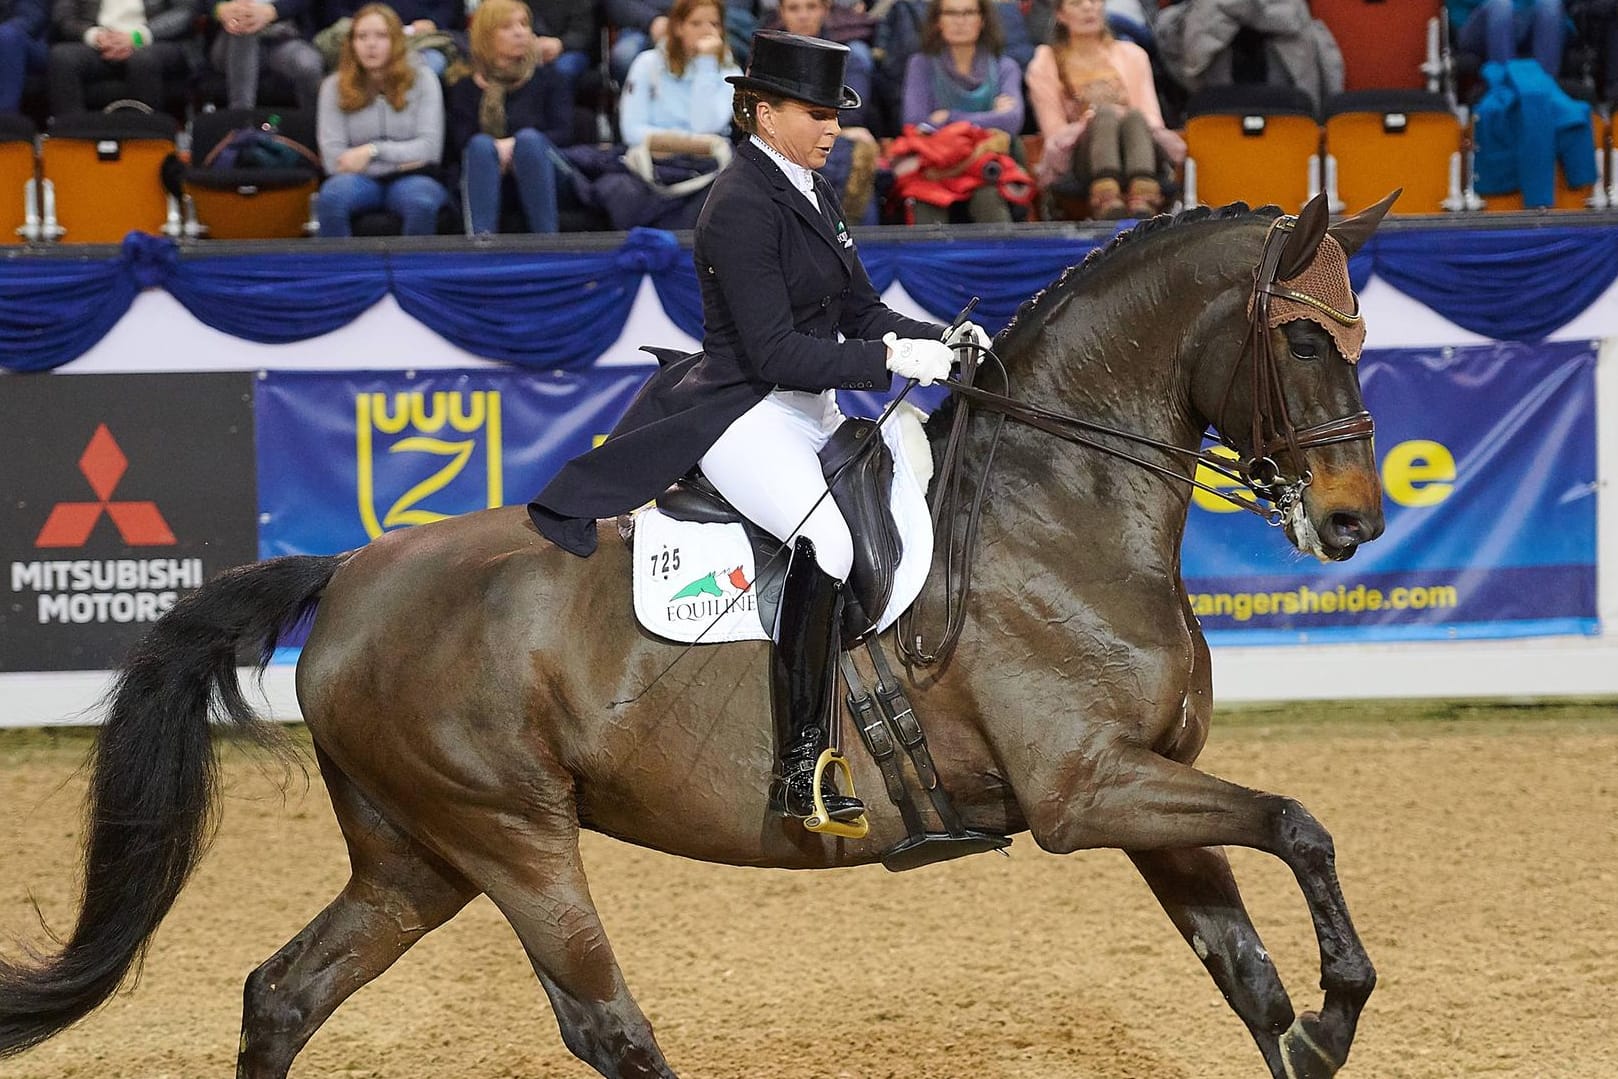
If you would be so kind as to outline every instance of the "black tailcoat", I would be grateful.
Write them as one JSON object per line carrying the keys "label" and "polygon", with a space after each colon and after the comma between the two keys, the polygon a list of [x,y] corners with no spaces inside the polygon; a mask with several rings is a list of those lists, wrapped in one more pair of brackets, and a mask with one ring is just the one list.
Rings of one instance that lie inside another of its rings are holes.
{"label": "black tailcoat", "polygon": [[605,443],[567,463],[527,508],[540,532],[574,554],[589,555],[596,545],[595,520],[629,511],[652,499],[691,468],[731,424],[776,388],[818,392],[832,388],[871,389],[889,385],[885,347],[879,339],[890,330],[903,338],[941,338],[943,327],[902,317],[882,304],[860,262],[830,184],[815,173],[816,195],[828,214],[817,211],[764,152],[747,140],[713,185],[695,228],[694,262],[700,280],[705,323],[704,352],[659,369],[644,385]]}

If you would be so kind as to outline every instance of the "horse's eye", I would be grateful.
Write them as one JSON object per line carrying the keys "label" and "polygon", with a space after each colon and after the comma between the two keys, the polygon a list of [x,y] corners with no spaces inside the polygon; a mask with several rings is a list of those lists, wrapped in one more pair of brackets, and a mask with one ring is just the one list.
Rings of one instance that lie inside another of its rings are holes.
{"label": "horse's eye", "polygon": [[1314,360],[1319,358],[1320,350],[1317,343],[1310,341],[1303,341],[1290,344],[1290,351],[1295,358],[1302,360]]}

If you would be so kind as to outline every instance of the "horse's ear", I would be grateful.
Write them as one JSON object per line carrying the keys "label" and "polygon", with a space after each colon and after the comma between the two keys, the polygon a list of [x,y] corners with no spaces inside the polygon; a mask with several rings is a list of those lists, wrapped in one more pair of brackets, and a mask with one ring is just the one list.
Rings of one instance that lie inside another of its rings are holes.
{"label": "horse's ear", "polygon": [[1311,199],[1298,216],[1297,221],[1283,248],[1277,270],[1276,279],[1282,281],[1294,279],[1313,262],[1319,245],[1326,233],[1329,222],[1329,210],[1326,197],[1323,192]]}
{"label": "horse's ear", "polygon": [[1329,229],[1331,235],[1338,240],[1347,255],[1352,255],[1361,248],[1374,232],[1403,191],[1399,187],[1376,204],[1357,214],[1340,221]]}

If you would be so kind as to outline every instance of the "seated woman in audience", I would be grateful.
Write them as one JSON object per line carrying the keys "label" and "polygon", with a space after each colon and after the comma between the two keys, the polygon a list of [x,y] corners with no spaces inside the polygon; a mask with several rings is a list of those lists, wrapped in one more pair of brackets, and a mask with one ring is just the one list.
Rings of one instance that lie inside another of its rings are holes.
{"label": "seated woman in audience", "polygon": [[341,53],[337,72],[322,83],[317,120],[317,138],[328,179],[321,185],[317,207],[321,236],[351,236],[351,218],[354,213],[386,208],[402,217],[404,235],[434,234],[439,212],[449,199],[446,190],[433,174],[442,157],[444,140],[443,98],[440,83],[427,69],[412,62],[398,15],[385,4],[371,3],[357,11]]}
{"label": "seated woman in audience", "polygon": [[208,55],[213,66],[225,74],[228,107],[251,109],[256,103],[262,65],[292,83],[299,108],[315,108],[324,64],[318,49],[304,37],[300,22],[311,5],[310,0],[277,0],[273,3],[256,0],[220,0],[210,8],[218,29]]}
{"label": "seated woman in audience", "polygon": [[1446,0],[1452,34],[1460,51],[1480,56],[1486,61],[1508,61],[1527,51],[1554,80],[1560,73],[1564,47],[1566,22],[1562,0]]}
{"label": "seated woman in audience", "polygon": [[556,146],[571,142],[571,96],[562,74],[552,65],[539,63],[530,9],[522,0],[481,0],[469,27],[471,71],[453,82],[446,94],[450,170],[460,169],[472,232],[478,234],[497,233],[504,191],[513,188],[532,232],[551,233],[558,231]]}
{"label": "seated woman in audience", "polygon": [[660,44],[634,58],[619,105],[620,134],[627,144],[651,143],[653,149],[693,150],[688,136],[726,135],[730,131],[733,93],[724,78],[743,74],[731,57],[724,33],[724,11],[720,0],[677,0],[669,12],[668,34]]}
{"label": "seated woman in audience", "polygon": [[[1024,118],[1022,74],[1015,61],[1003,53],[1003,36],[991,0],[929,0],[920,52],[909,58],[905,74],[902,121],[907,125],[928,125],[936,129],[957,121],[1006,133],[1008,143],[1020,133]],[[1010,206],[993,183],[985,183],[972,193],[967,204],[970,220],[977,222],[1011,222]],[[916,224],[948,222],[949,209],[917,201],[913,207]]]}
{"label": "seated woman in audience", "polygon": [[1164,126],[1147,54],[1137,45],[1115,39],[1105,26],[1103,0],[1061,0],[1050,44],[1038,46],[1027,73],[1028,95],[1045,142],[1036,177],[1043,187],[1069,172],[1087,188],[1093,218],[1143,217],[1158,212],[1163,203],[1158,174],[1159,152],[1177,165],[1185,156],[1184,140]]}

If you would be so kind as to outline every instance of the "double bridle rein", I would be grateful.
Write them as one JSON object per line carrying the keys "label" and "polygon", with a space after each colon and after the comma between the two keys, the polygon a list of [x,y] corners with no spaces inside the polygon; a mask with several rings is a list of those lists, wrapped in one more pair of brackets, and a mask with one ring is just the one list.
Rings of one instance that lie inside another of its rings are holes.
{"label": "double bridle rein", "polygon": [[[958,400],[938,475],[932,518],[935,537],[945,535],[945,632],[937,648],[928,652],[914,628],[918,603],[902,614],[896,635],[897,648],[908,665],[931,666],[951,654],[964,626],[971,557],[989,472],[1006,417],[1071,443],[1089,447],[1175,481],[1186,483],[1265,519],[1272,526],[1282,525],[1313,479],[1303,464],[1302,450],[1372,438],[1374,419],[1365,410],[1300,429],[1293,423],[1286,401],[1269,326],[1271,298],[1276,296],[1303,304],[1345,326],[1359,323],[1360,315],[1343,313],[1322,300],[1276,281],[1283,250],[1298,218],[1288,215],[1273,221],[1266,238],[1249,303],[1250,317],[1244,344],[1253,402],[1249,455],[1242,457],[1236,444],[1221,432],[1241,363],[1233,364],[1219,408],[1217,442],[1238,454],[1234,459],[1207,448],[1196,450],[1010,398],[972,385],[979,362],[963,363],[960,378],[943,382]],[[964,441],[972,404],[998,414],[959,543],[954,542],[962,496]],[[1191,474],[1091,436],[1101,436],[1163,452],[1191,465]],[[1249,493],[1238,494],[1196,479],[1196,465],[1241,484]],[[1275,458],[1283,452],[1301,470],[1289,477]],[[997,359],[989,349],[979,348],[986,358]],[[951,526],[946,536],[939,527],[947,521]]]}

